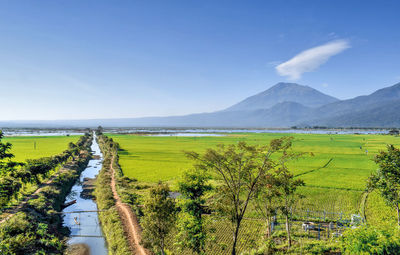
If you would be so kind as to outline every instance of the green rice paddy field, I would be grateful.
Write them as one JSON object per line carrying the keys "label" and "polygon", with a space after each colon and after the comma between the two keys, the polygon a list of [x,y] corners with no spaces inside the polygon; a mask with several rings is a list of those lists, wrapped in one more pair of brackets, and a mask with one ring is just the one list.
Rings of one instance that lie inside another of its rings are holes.
{"label": "green rice paddy field", "polygon": [[11,152],[16,156],[13,159],[14,161],[23,162],[27,159],[33,159],[50,156],[61,153],[68,148],[68,142],[76,142],[80,136],[15,136],[13,137],[6,137],[2,139],[2,142],[9,142],[12,144],[12,148]]}
{"label": "green rice paddy field", "polygon": [[[310,210],[349,214],[360,212],[366,180],[372,171],[376,171],[376,165],[372,160],[375,154],[384,149],[387,144],[400,145],[400,138],[386,135],[358,135],[302,134],[272,134],[236,133],[223,136],[211,137],[185,137],[169,136],[165,137],[136,135],[108,135],[120,144],[120,164],[125,175],[129,177],[138,179],[142,183],[155,183],[159,181],[168,181],[173,190],[183,171],[191,167],[192,162],[185,157],[184,151],[204,152],[208,148],[213,147],[221,143],[235,143],[239,141],[245,141],[251,144],[267,144],[272,139],[284,136],[291,136],[295,138],[293,147],[295,151],[308,153],[304,158],[292,163],[293,173],[305,181],[306,185],[300,192],[306,196],[297,206],[298,211]],[[376,195],[372,197],[375,204],[383,205]],[[374,211],[372,206],[366,206]],[[314,155],[310,155],[311,151]]]}

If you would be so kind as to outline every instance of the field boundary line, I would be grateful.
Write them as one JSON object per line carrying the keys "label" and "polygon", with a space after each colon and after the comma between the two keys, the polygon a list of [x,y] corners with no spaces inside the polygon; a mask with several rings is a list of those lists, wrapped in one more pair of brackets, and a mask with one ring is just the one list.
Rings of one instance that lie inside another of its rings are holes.
{"label": "field boundary line", "polygon": [[310,185],[306,185],[303,187],[310,187],[314,188],[329,189],[338,190],[353,191],[362,192],[365,190],[361,189],[349,188],[333,187],[326,186]]}
{"label": "field boundary line", "polygon": [[321,167],[314,169],[313,169],[309,171],[304,172],[294,176],[296,177],[301,176],[315,171],[325,168],[332,162],[334,158],[330,158],[326,164]]}

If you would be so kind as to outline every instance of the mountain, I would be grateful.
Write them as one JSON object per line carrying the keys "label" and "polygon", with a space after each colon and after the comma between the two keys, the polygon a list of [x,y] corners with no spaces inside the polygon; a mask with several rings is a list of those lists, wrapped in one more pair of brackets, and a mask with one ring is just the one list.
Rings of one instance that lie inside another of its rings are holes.
{"label": "mountain", "polygon": [[[322,106],[316,109],[309,115],[308,120],[303,122],[301,125],[338,127],[361,126],[371,126],[374,122],[377,128],[381,125],[376,121],[366,121],[374,116],[386,123],[400,123],[400,119],[390,119],[394,117],[392,111],[396,109],[397,104],[400,99],[400,83],[395,84],[395,85],[378,90],[370,95],[360,96],[355,98],[336,102]],[[373,115],[380,111],[380,116]]]}
{"label": "mountain", "polygon": [[106,127],[192,127],[251,128],[265,128],[299,126],[299,127],[312,126],[341,127],[400,127],[400,83],[379,90],[369,95],[361,96],[346,100],[339,100],[309,87],[292,83],[278,83],[267,90],[244,100],[224,110],[208,113],[200,113],[181,116],[111,119],[76,120],[60,121],[32,121],[0,122],[0,127],[95,127],[99,125]]}
{"label": "mountain", "polygon": [[241,111],[246,110],[267,109],[272,107],[277,104],[285,102],[292,102],[301,104],[307,107],[318,107],[326,104],[336,102],[340,100],[322,93],[310,87],[293,83],[283,83],[281,82],[266,90],[260,93],[253,96],[249,97],[242,101],[226,109],[225,111]]}
{"label": "mountain", "polygon": [[366,110],[369,108],[373,108],[391,101],[395,100],[400,99],[400,83],[395,84],[395,85],[378,90],[370,95],[364,96],[359,96],[355,98],[336,102],[329,104],[324,105],[318,108],[315,114],[318,115],[324,114],[335,115],[339,115],[344,114],[355,111]]}
{"label": "mountain", "polygon": [[400,127],[400,100],[392,100],[392,101],[384,103],[374,107],[364,110],[360,110],[337,116],[333,117],[320,119],[312,123],[312,125],[331,127],[383,127],[385,128]]}

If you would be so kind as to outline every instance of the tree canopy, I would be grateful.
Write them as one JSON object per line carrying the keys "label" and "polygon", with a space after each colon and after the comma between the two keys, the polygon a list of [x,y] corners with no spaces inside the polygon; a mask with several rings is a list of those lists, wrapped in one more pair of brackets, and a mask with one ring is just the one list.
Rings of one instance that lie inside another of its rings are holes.
{"label": "tree canopy", "polygon": [[397,212],[397,221],[400,226],[400,150],[392,145],[387,145],[387,151],[382,151],[376,155],[374,160],[379,166],[378,170],[370,176],[366,187],[370,190],[376,189],[380,191],[381,196],[383,197],[387,204],[395,208]]}
{"label": "tree canopy", "polygon": [[[262,181],[269,172],[277,167],[288,159],[292,158],[296,155],[288,151],[292,144],[292,137],[285,137],[272,140],[268,146],[252,145],[242,142],[230,145],[220,145],[215,149],[209,149],[202,155],[195,152],[187,152],[188,157],[196,161],[196,167],[214,174],[214,178],[219,182],[216,188],[215,207],[218,212],[223,215],[228,216],[233,226],[233,242],[231,254],[235,255],[240,226],[250,202],[255,198],[258,189],[261,188]],[[276,153],[282,154],[277,160],[271,156]]]}

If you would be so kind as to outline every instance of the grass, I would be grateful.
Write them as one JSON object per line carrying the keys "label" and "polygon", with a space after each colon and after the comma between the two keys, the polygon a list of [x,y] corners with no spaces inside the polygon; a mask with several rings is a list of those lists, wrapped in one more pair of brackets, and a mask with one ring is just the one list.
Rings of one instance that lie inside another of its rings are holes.
{"label": "grass", "polygon": [[400,138],[386,135],[351,135],[317,134],[271,134],[237,133],[224,136],[212,137],[170,137],[127,135],[118,135],[114,134],[109,136],[119,143],[122,151],[119,151],[121,168],[126,176],[137,179],[139,182],[151,184],[160,181],[168,181],[173,189],[184,171],[192,166],[192,162],[184,156],[184,151],[204,152],[206,149],[222,143],[228,144],[240,141],[245,141],[251,144],[267,144],[272,139],[284,136],[294,136],[293,150],[306,153],[304,158],[291,163],[293,173],[305,181],[306,186],[300,190],[307,197],[299,204],[298,209],[326,210],[335,212],[358,213],[362,195],[365,188],[365,182],[371,172],[375,171],[376,166],[372,159],[379,150],[385,149],[386,144],[400,145]]}
{"label": "grass", "polygon": [[[13,137],[6,137],[2,139],[2,142],[8,142],[12,143],[12,148],[11,152],[16,156],[13,159],[14,161],[23,162],[27,159],[35,159],[54,155],[58,154],[67,149],[68,143],[71,142],[76,142],[80,136],[15,136]],[[36,148],[34,147],[36,143]]]}

